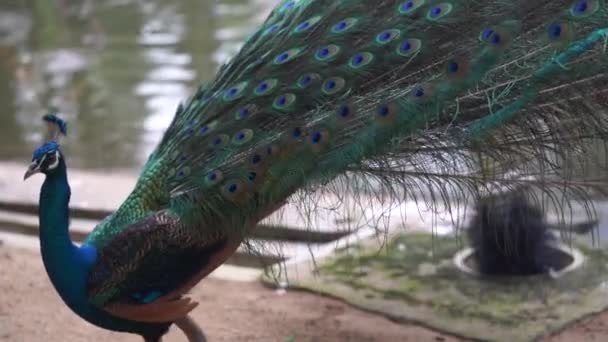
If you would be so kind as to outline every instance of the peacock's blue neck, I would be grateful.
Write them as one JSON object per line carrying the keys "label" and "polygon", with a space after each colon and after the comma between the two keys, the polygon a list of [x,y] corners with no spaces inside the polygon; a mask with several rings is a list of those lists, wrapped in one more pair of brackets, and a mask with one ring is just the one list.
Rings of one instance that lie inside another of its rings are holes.
{"label": "peacock's blue neck", "polygon": [[86,265],[77,258],[77,248],[70,239],[69,232],[69,217],[68,206],[70,198],[70,192],[65,165],[62,160],[57,168],[47,175],[42,187],[40,195],[39,219],[41,252],[45,267],[51,281],[66,304],[75,311],[79,313],[78,307],[82,305],[82,300],[86,286],[85,282]]}
{"label": "peacock's blue neck", "polygon": [[128,321],[114,317],[92,305],[88,300],[86,285],[88,270],[95,261],[95,251],[93,247],[87,248],[79,248],[72,243],[69,233],[69,210],[70,190],[65,162],[62,157],[56,169],[47,174],[41,190],[39,208],[40,240],[41,252],[44,265],[52,283],[63,300],[75,313],[91,323],[106,329],[148,335],[162,334],[167,328],[167,324],[151,324]]}

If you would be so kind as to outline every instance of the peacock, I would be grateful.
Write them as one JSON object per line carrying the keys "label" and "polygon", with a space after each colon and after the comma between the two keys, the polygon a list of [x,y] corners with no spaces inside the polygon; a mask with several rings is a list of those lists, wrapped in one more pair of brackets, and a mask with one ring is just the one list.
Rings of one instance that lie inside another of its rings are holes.
{"label": "peacock", "polygon": [[279,3],[259,29],[247,38],[237,55],[219,69],[213,80],[198,87],[190,98],[178,105],[172,122],[143,167],[135,187],[118,210],[102,221],[79,247],[69,241],[69,193],[66,157],[61,151],[60,138],[67,133],[67,123],[54,114],[43,117],[51,131],[48,140],[35,151],[25,179],[39,172],[45,175],[39,199],[40,242],[43,260],[51,281],[66,304],[83,319],[102,328],[141,335],[146,341],[159,341],[174,323],[193,341],[205,341],[204,332],[187,316],[197,305],[186,293],[234,253],[256,224],[289,201],[305,208],[310,193],[321,188],[340,197],[348,191],[364,205],[372,198],[401,202],[409,196],[420,196],[429,204],[479,193],[491,184],[507,186],[524,182],[550,194],[567,194],[583,199],[595,185],[578,177],[589,165],[587,155],[608,139],[607,88],[608,0],[286,0]]}

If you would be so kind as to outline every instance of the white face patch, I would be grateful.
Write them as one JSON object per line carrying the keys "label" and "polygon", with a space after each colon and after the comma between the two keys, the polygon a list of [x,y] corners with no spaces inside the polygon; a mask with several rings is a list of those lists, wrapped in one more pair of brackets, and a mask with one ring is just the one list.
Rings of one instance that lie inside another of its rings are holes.
{"label": "white face patch", "polygon": [[47,157],[47,154],[45,154],[45,156],[44,154],[38,163],[37,164],[36,170],[37,168],[37,170],[41,168],[41,167],[44,163]]}

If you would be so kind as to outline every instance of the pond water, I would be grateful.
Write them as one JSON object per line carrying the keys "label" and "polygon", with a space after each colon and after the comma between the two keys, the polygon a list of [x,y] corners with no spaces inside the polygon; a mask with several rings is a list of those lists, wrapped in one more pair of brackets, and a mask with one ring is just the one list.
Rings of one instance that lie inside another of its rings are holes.
{"label": "pond water", "polygon": [[274,4],[274,0],[60,0],[41,1],[33,0],[1,0],[0,6],[0,160],[28,161],[32,151],[42,140],[41,116],[49,107],[57,107],[69,123],[69,134],[64,146],[71,167],[90,169],[135,169],[142,165],[170,122],[179,102],[188,97],[199,82],[211,79],[219,66],[237,52],[242,41],[267,15]]}

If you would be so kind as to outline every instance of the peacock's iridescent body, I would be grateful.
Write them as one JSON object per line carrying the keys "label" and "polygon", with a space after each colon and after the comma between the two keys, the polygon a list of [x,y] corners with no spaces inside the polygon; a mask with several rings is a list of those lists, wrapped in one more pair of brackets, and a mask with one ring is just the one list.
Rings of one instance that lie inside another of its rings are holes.
{"label": "peacock's iridescent body", "polygon": [[[413,187],[442,185],[442,181],[472,189],[509,171],[568,179],[553,160],[577,160],[589,140],[607,138],[605,85],[608,80],[605,45],[608,38],[608,3],[604,0],[408,0],[283,0],[231,61],[222,67],[213,81],[199,88],[188,101],[178,107],[171,125],[143,168],[135,189],[115,213],[98,225],[80,249],[73,246],[67,233],[69,192],[65,161],[56,142],[49,142],[35,152],[28,176],[38,171],[47,174],[40,198],[41,247],[48,274],[65,302],[85,320],[107,329],[139,334],[151,341],[158,341],[172,323],[178,324],[195,340],[203,340],[186,316],[196,305],[184,295],[234,252],[250,229],[302,188],[318,188],[339,177],[361,174],[380,180],[392,194]],[[468,165],[479,155],[492,159],[496,168],[491,174],[471,168],[466,172],[454,171],[455,160]],[[65,134],[65,125],[52,115],[45,120]]]}

